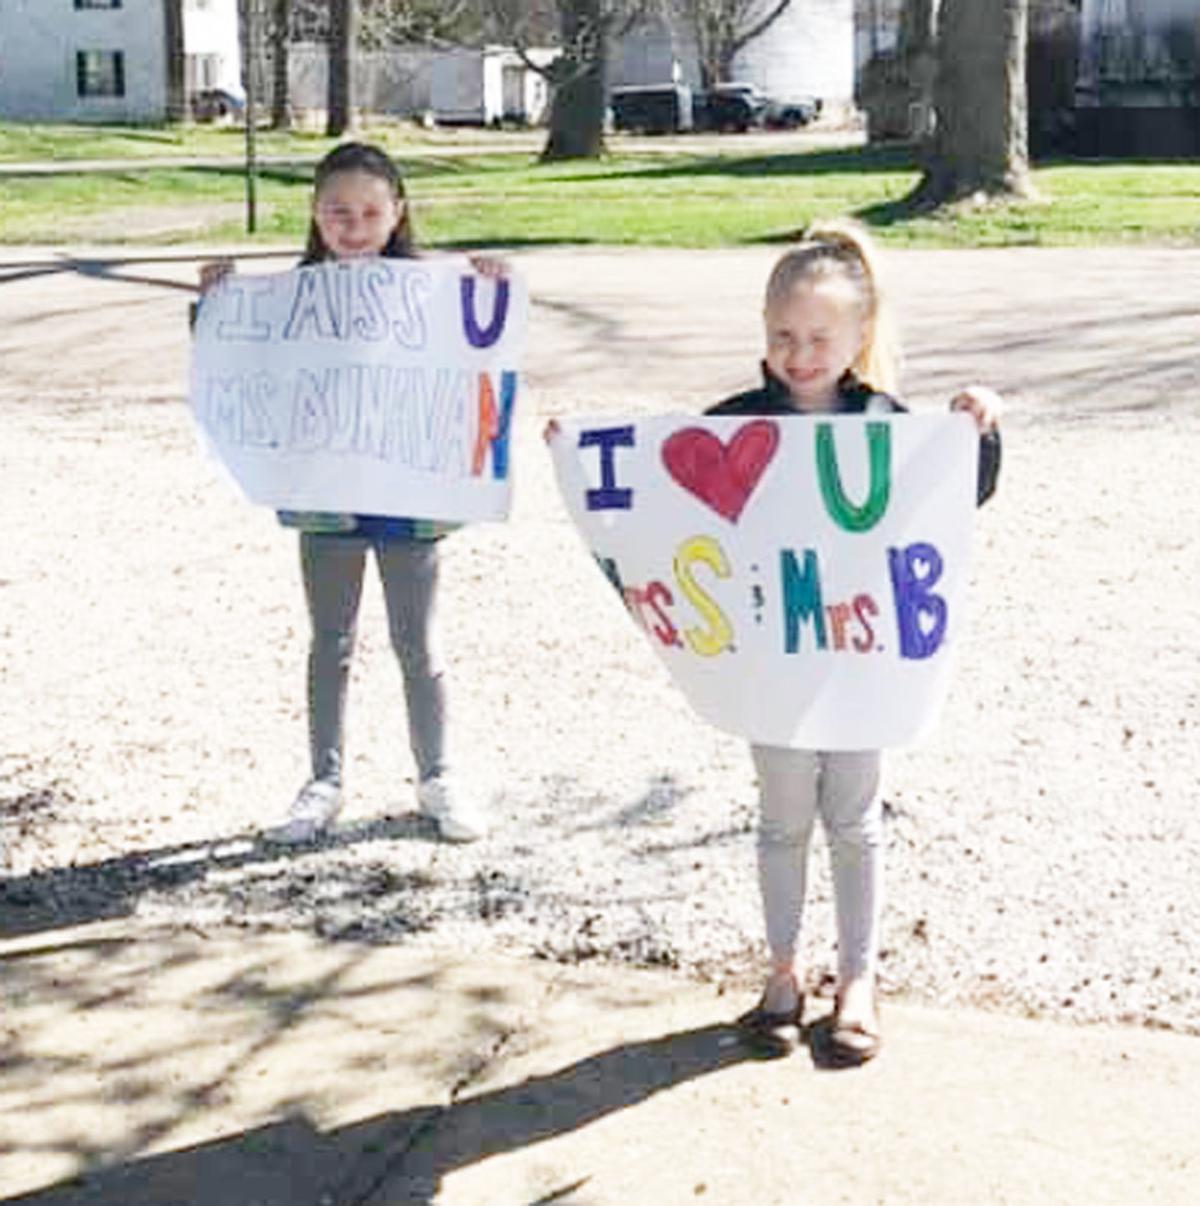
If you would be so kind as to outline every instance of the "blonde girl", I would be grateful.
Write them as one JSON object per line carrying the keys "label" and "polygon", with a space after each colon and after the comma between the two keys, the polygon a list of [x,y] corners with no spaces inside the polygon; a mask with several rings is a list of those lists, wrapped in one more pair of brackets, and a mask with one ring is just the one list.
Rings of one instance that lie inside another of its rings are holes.
{"label": "blonde girl", "polygon": [[[804,1000],[796,956],[805,891],[808,850],[816,818],[820,818],[830,846],[838,937],[838,974],[834,1013],[811,1032],[816,1055],[836,1066],[859,1065],[877,1054],[881,1042],[875,994],[882,879],[881,753],[877,750],[823,751],[751,745],[761,795],[757,855],[770,964],[760,1001],[737,1020],[752,1036],[789,1039],[788,1029],[802,1029]],[[768,279],[764,309],[766,346],[761,385],[714,406],[708,414],[743,415],[903,413],[905,409],[892,395],[898,374],[898,352],[881,289],[874,253],[864,233],[853,226],[830,225],[811,228],[802,243],[782,256]],[[978,502],[992,495],[999,467],[998,397],[977,386],[954,397],[950,407],[972,414],[980,431],[981,447]]]}

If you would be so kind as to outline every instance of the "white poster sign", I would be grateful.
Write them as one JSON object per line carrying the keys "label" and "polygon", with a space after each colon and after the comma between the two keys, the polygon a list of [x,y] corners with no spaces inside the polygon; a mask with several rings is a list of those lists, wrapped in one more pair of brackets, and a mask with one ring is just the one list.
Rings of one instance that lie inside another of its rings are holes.
{"label": "white poster sign", "polygon": [[335,512],[448,520],[504,519],[508,512],[511,488],[509,449],[527,315],[527,293],[520,278],[487,279],[475,273],[462,260],[378,259],[319,264],[280,274],[228,277],[200,305],[195,326],[191,378],[191,407],[208,442],[252,502],[286,510]]}
{"label": "white poster sign", "polygon": [[947,684],[952,650],[961,633],[975,501],[978,437],[969,416],[901,417],[658,418],[564,422],[552,445],[559,484],[568,509],[598,562],[696,710],[713,725],[761,744],[831,750],[887,747],[912,743],[934,725]]}

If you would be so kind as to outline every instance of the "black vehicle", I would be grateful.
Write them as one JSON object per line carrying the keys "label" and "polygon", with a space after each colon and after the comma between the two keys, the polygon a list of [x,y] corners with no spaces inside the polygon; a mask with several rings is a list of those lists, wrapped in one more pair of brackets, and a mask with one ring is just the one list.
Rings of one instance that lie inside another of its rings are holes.
{"label": "black vehicle", "polygon": [[217,88],[199,90],[191,98],[192,113],[194,120],[199,122],[214,121],[227,117],[238,119],[242,117],[245,107],[244,99],[224,89]]}
{"label": "black vehicle", "polygon": [[634,133],[670,133],[691,130],[693,126],[693,97],[690,89],[682,84],[618,88],[611,92],[609,103],[614,129]]}
{"label": "black vehicle", "polygon": [[695,121],[697,128],[706,130],[744,132],[762,125],[764,115],[768,106],[768,99],[752,84],[722,84],[705,93],[697,95]]}

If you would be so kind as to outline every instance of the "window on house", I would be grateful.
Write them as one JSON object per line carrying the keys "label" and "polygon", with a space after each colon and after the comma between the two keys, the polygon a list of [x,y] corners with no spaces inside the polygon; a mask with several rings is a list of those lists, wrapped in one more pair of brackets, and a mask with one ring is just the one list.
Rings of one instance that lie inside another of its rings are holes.
{"label": "window on house", "polygon": [[215,53],[186,55],[186,67],[190,90],[212,89],[218,87],[220,78],[221,56]]}
{"label": "window on house", "polygon": [[122,6],[122,0],[74,0],[74,10],[99,9],[120,9]]}
{"label": "window on house", "polygon": [[77,96],[82,97],[121,97],[125,96],[124,75],[124,54],[120,51],[78,51],[76,57],[77,79]]}

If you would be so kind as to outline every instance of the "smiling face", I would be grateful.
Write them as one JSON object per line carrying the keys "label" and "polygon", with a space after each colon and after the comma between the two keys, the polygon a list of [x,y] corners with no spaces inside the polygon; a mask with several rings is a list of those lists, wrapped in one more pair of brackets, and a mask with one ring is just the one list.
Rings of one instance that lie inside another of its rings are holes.
{"label": "smiling face", "polygon": [[799,281],[787,293],[768,303],[765,314],[767,348],[766,363],[772,374],[788,388],[795,408],[804,412],[826,412],[836,407],[839,380],[856,363],[865,335],[860,309],[853,285],[835,276],[820,279]]}
{"label": "smiling face", "polygon": [[404,203],[395,194],[387,181],[364,170],[337,171],[322,184],[314,202],[313,217],[322,240],[332,256],[338,259],[361,258],[381,254],[403,215]]}

